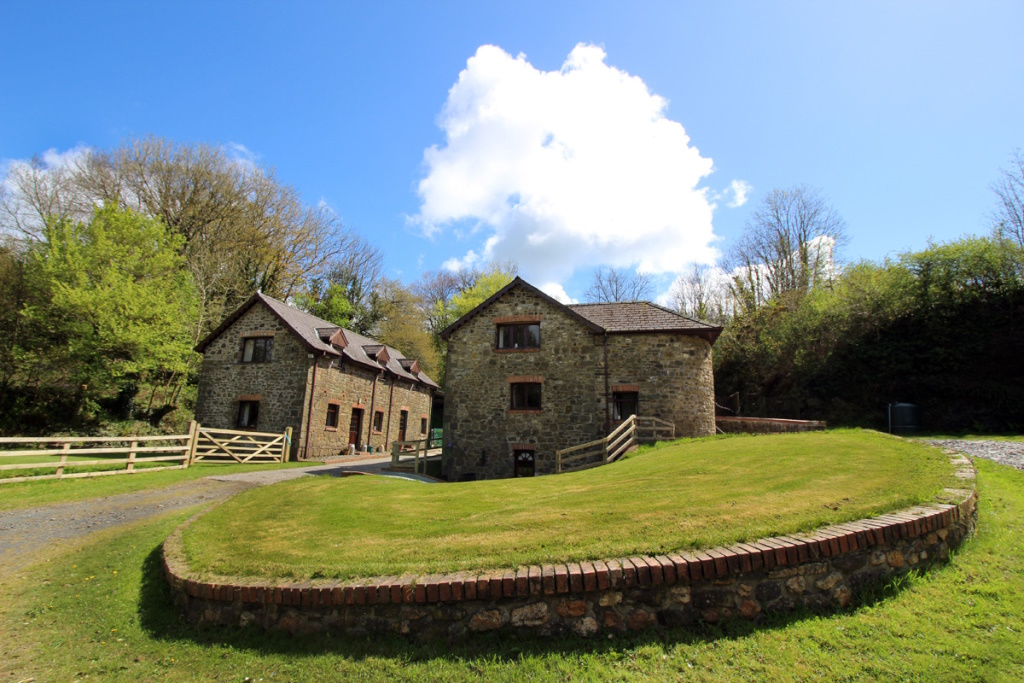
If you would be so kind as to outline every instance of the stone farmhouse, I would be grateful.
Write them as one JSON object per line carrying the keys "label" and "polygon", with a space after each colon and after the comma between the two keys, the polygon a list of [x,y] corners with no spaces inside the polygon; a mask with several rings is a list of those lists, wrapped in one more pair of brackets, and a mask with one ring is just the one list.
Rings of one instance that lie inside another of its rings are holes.
{"label": "stone farmhouse", "polygon": [[195,420],[208,427],[282,433],[288,426],[293,428],[292,456],[301,459],[321,459],[346,452],[354,445],[356,450],[389,449],[392,442],[426,438],[436,384],[420,368],[417,360],[406,358],[397,350],[295,308],[258,292],[195,347],[203,357]]}
{"label": "stone farmhouse", "polygon": [[715,434],[712,346],[722,329],[678,314],[649,302],[563,305],[519,277],[444,330],[441,335],[448,345],[444,419],[443,471],[450,481],[546,474],[555,471],[555,451],[604,437],[631,415],[657,417],[674,423],[677,437]]}

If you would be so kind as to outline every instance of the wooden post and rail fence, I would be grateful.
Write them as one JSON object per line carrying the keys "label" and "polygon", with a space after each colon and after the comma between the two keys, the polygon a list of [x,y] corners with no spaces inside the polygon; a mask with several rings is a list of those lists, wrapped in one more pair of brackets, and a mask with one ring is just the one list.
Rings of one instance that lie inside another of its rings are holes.
{"label": "wooden post and rail fence", "polygon": [[401,441],[392,441],[391,454],[391,468],[395,469],[407,465],[409,461],[403,462],[403,457],[413,459],[413,472],[417,474],[426,474],[426,464],[429,450],[441,448],[442,442],[442,433],[441,429],[434,429],[427,438],[419,440]]}
{"label": "wooden post and rail fence", "polygon": [[[192,420],[188,434],[159,436],[93,437],[44,437],[40,438],[0,437],[0,484],[45,479],[79,478],[186,468],[197,462],[244,463],[279,463],[287,460],[291,444],[292,430],[290,426],[282,433],[271,433],[207,428]],[[50,473],[18,476],[18,471],[54,470]],[[6,458],[18,459],[10,464],[3,464]]]}
{"label": "wooden post and rail fence", "polygon": [[627,419],[606,437],[572,447],[556,451],[556,473],[582,470],[603,465],[617,460],[633,446],[639,443],[652,442],[661,439],[675,439],[675,424],[655,417],[641,417],[634,415]]}

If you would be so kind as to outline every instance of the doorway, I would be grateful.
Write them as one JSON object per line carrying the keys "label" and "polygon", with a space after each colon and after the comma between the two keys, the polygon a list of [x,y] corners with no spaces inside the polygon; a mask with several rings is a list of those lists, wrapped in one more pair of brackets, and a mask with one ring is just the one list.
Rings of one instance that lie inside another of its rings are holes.
{"label": "doorway", "polygon": [[402,410],[400,414],[399,430],[398,437],[398,441],[402,442],[406,441],[406,435],[408,420],[408,411]]}
{"label": "doorway", "polygon": [[352,411],[350,423],[349,437],[348,444],[355,444],[357,450],[361,450],[360,436],[362,431],[363,409],[359,408],[353,408]]}
{"label": "doorway", "polygon": [[531,477],[535,476],[535,452],[531,450],[514,450],[514,477]]}

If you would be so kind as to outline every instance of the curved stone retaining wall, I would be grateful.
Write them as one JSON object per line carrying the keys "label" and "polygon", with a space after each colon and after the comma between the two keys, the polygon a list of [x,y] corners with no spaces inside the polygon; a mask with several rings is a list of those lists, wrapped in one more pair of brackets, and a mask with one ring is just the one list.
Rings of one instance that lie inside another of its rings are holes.
{"label": "curved stone retaining wall", "polygon": [[383,577],[356,582],[277,584],[228,580],[201,580],[190,575],[182,559],[181,535],[188,522],[168,538],[163,547],[165,573],[177,603],[191,623],[250,625],[301,633],[329,630],[353,634],[384,632],[449,637],[501,629],[524,629],[546,634],[573,632],[583,635],[686,624],[701,620],[711,623],[735,617],[758,619],[762,614],[804,608],[820,611],[845,607],[860,590],[897,574],[945,560],[975,526],[977,497],[973,488],[974,466],[963,456],[952,456],[967,489],[947,489],[940,502],[874,518],[824,528],[812,533],[779,537],[692,553],[525,567],[515,571],[419,576]]}

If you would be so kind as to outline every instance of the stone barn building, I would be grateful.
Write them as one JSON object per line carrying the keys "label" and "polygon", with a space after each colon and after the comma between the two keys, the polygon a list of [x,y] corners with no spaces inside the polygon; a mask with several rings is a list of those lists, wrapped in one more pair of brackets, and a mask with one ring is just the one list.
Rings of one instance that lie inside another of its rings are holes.
{"label": "stone barn building", "polygon": [[715,434],[712,346],[722,329],[678,314],[649,302],[564,305],[518,278],[444,330],[441,335],[448,345],[444,417],[443,473],[451,480],[529,476],[555,472],[555,451],[604,437],[632,414],[674,422],[677,437]]}
{"label": "stone barn building", "polygon": [[293,427],[292,455],[301,459],[319,459],[348,452],[351,443],[360,451],[390,447],[391,442],[427,438],[433,395],[438,386],[420,368],[417,360],[406,358],[397,350],[295,308],[258,292],[195,347],[203,356],[195,419],[207,427],[277,432]]}

